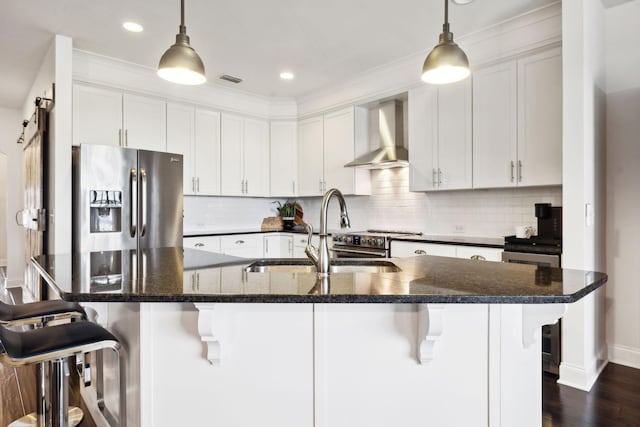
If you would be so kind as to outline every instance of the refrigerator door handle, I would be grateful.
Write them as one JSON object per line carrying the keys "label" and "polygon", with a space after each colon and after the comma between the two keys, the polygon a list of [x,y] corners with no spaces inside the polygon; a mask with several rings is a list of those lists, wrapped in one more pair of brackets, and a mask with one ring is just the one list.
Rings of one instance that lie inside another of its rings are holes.
{"label": "refrigerator door handle", "polygon": [[141,168],[140,170],[141,180],[141,196],[142,202],[141,211],[141,220],[140,237],[144,236],[146,232],[147,218],[148,207],[147,205],[148,201],[147,180],[147,175],[145,169]]}
{"label": "refrigerator door handle", "polygon": [[138,214],[137,209],[137,172],[135,168],[130,169],[130,207],[131,211],[130,216],[130,233],[131,237],[135,237],[137,229],[137,218]]}

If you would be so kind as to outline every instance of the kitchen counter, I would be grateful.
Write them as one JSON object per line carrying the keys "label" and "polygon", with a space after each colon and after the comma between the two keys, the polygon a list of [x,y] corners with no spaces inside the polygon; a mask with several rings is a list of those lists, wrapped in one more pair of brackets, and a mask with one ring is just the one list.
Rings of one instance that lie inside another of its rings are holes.
{"label": "kitchen counter", "polygon": [[[504,248],[504,237],[484,237],[435,235],[423,234],[421,235],[415,235],[399,236],[390,238],[391,241],[407,241],[423,243],[430,243],[480,247],[497,248]],[[193,237],[215,236],[228,235],[247,234],[270,233],[287,233],[306,234],[306,231],[301,229],[291,230],[269,231],[263,231],[259,229],[232,229],[226,230],[201,228],[185,230],[183,234],[184,238]],[[343,233],[348,232],[351,230],[330,230],[328,234]],[[314,226],[314,234],[318,234],[318,230]]]}
{"label": "kitchen counter", "polygon": [[456,245],[495,248],[504,248],[504,238],[462,236],[430,235],[410,235],[408,236],[403,236],[393,237],[391,241],[407,241],[423,243],[430,243]]}
{"label": "kitchen counter", "polygon": [[[300,260],[251,260],[184,248],[163,248],[148,250],[41,256],[31,261],[55,293],[63,299],[83,302],[90,317],[114,333],[126,345],[127,377],[128,424],[143,427],[168,427],[178,425],[277,425],[282,427],[423,425],[506,426],[539,427],[542,423],[541,325],[554,323],[564,314],[569,303],[585,298],[608,280],[604,273],[430,256],[374,260],[394,263],[401,271],[393,273],[332,273],[326,294],[317,288],[315,272],[248,273],[245,268],[253,263],[304,262]],[[114,383],[106,387],[106,399],[112,402],[118,392]],[[363,264],[373,260],[356,259],[349,262]]]}
{"label": "kitchen counter", "polygon": [[[129,302],[328,303],[471,303],[512,304],[573,303],[607,282],[607,274],[577,270],[546,268],[528,265],[480,261],[430,256],[385,259],[399,266],[400,272],[375,273],[355,272],[331,274],[329,293],[323,294],[316,289],[316,274],[307,272],[275,272],[267,273],[247,272],[244,268],[256,261],[184,248],[160,248],[141,251],[120,251],[67,255],[42,255],[32,261],[50,286],[62,299],[70,301]],[[197,288],[185,276],[191,271],[197,271],[204,278]],[[286,264],[296,260],[269,260],[277,263]],[[358,264],[366,261],[356,259],[349,261]],[[141,267],[135,269],[130,267],[137,264]],[[333,260],[338,264],[345,260]]]}

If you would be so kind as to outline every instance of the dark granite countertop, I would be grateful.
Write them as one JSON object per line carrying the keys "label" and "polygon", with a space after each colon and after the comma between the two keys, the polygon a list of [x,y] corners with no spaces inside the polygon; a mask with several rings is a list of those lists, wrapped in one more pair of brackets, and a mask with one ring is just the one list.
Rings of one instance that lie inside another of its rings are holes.
{"label": "dark granite countertop", "polygon": [[[393,262],[401,271],[389,273],[344,272],[330,274],[329,293],[323,294],[316,289],[316,272],[292,272],[282,268],[279,272],[263,273],[246,272],[245,268],[257,261],[184,248],[161,248],[143,250],[101,252],[69,255],[44,255],[31,260],[51,288],[64,300],[90,302],[221,302],[244,303],[523,303],[530,304],[575,302],[607,282],[607,274],[577,270],[546,268],[527,265],[430,256],[386,259],[382,262]],[[347,260],[341,259],[334,263],[354,262],[358,264],[382,261],[357,259]],[[265,260],[272,263],[304,263],[304,260]],[[191,279],[191,271],[198,271],[199,283]]]}

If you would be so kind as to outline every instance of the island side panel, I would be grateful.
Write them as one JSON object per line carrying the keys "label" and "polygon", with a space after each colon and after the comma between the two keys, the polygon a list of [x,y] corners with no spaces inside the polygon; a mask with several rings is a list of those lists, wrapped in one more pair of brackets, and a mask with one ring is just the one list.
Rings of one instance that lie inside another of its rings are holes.
{"label": "island side panel", "polygon": [[[313,423],[313,316],[311,304],[216,304],[214,309],[220,311],[220,318],[226,322],[221,362],[215,367],[206,357],[205,347],[198,333],[198,310],[191,304],[146,304],[144,311],[153,327],[145,330],[148,335],[141,360],[142,378],[153,378],[152,394],[142,395],[143,420],[142,427],[167,427],[189,425],[311,427]],[[143,385],[142,391],[151,389]]]}
{"label": "island side panel", "polygon": [[419,306],[414,304],[316,304],[315,309],[316,427],[350,427],[354,426],[385,427],[398,424],[404,427],[432,425],[437,426],[488,426],[488,305],[450,305],[436,306],[442,313],[442,333],[435,346],[432,361],[418,362],[419,332]]}

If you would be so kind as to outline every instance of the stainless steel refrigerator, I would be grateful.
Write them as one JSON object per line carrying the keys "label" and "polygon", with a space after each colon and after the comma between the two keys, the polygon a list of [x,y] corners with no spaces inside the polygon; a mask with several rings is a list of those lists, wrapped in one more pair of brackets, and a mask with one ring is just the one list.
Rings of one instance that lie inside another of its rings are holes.
{"label": "stainless steel refrigerator", "polygon": [[182,246],[183,222],[183,155],[98,145],[83,144],[73,149],[73,252],[86,252]]}

